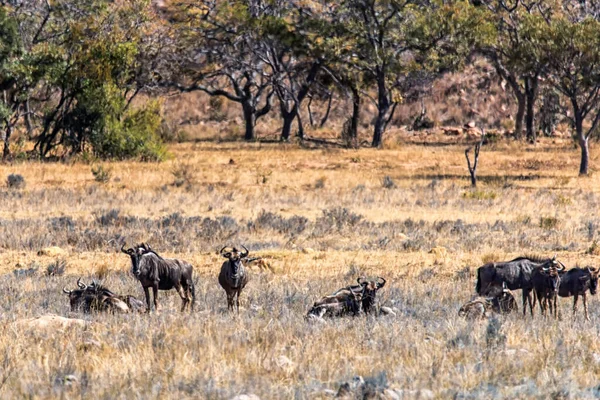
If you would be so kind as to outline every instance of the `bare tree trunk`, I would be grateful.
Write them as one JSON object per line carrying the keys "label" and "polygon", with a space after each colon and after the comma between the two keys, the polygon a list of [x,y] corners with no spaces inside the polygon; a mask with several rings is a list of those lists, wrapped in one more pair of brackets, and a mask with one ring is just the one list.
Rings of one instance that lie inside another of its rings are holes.
{"label": "bare tree trunk", "polygon": [[360,112],[360,104],[361,102],[360,93],[357,87],[353,86],[351,89],[352,92],[353,108],[349,132],[350,139],[352,143],[353,147],[358,147],[358,127]]}
{"label": "bare tree trunk", "polygon": [[245,125],[245,132],[244,139],[247,141],[251,141],[255,140],[255,130],[254,130],[256,122],[256,111],[254,107],[248,102],[242,102],[243,113]]}
{"label": "bare tree trunk", "polygon": [[578,111],[575,111],[575,123],[576,133],[578,140],[579,145],[581,149],[581,159],[580,166],[579,175],[588,175],[589,163],[589,138],[584,134],[583,129],[583,118]]}
{"label": "bare tree trunk", "polygon": [[30,140],[33,132],[33,124],[31,118],[31,114],[30,101],[28,97],[25,103],[25,114],[24,118],[28,137]]}
{"label": "bare tree trunk", "polygon": [[292,108],[292,111],[287,111],[283,105],[281,105],[281,113],[283,121],[283,125],[282,129],[281,138],[282,141],[289,141],[291,135],[291,131],[293,122],[296,118],[296,114],[295,107]]}
{"label": "bare tree trunk", "polygon": [[10,140],[12,133],[12,127],[9,121],[8,123],[7,121],[6,125],[4,137],[3,154],[3,160],[6,161],[10,156]]}
{"label": "bare tree trunk", "polygon": [[535,111],[534,107],[537,96],[538,82],[537,76],[525,79],[525,86],[526,108],[526,115],[525,119],[526,123],[526,132],[528,141],[532,143],[536,143],[537,137],[535,127]]}
{"label": "bare tree trunk", "polygon": [[517,100],[517,113],[515,117],[515,124],[514,137],[519,140],[522,139],[523,127],[523,122],[526,109],[526,100],[525,96],[520,93],[515,91],[515,96]]}
{"label": "bare tree trunk", "polygon": [[332,104],[332,100],[333,96],[330,92],[329,96],[327,108],[326,112],[320,123],[319,127],[322,128],[328,120],[330,113]]}
{"label": "bare tree trunk", "polygon": [[470,174],[471,182],[472,187],[476,187],[477,183],[476,171],[478,165],[478,161],[481,145],[483,144],[485,133],[486,132],[482,131],[481,141],[474,146],[474,161],[472,166],[469,156],[469,153],[471,149],[470,147],[465,150],[465,155],[467,162],[468,169]]}

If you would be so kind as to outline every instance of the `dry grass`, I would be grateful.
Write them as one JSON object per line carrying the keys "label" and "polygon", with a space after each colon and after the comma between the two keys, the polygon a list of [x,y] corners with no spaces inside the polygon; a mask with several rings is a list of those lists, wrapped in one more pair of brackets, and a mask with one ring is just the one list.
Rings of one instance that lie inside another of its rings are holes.
{"label": "dry grass", "polygon": [[[174,160],[160,164],[108,163],[113,178],[105,184],[96,183],[87,164],[28,164],[0,165],[0,178],[13,173],[23,175],[28,185],[19,191],[0,187],[0,273],[0,398],[44,398],[93,396],[97,398],[193,398],[228,399],[240,393],[254,393],[264,399],[329,399],[326,389],[338,390],[339,384],[359,374],[398,389],[431,389],[436,398],[549,398],[565,395],[575,398],[595,397],[600,371],[600,344],[596,338],[600,312],[597,298],[590,299],[591,322],[570,318],[571,301],[559,299],[562,321],[512,316],[495,321],[473,323],[457,319],[457,310],[474,293],[473,269],[485,262],[527,254],[555,254],[568,265],[597,265],[599,231],[600,175],[577,179],[578,153],[570,146],[545,141],[530,149],[505,141],[483,148],[479,162],[480,194],[469,189],[463,146],[423,147],[403,143],[391,150],[305,150],[293,145],[238,144],[233,142],[173,145]],[[113,291],[143,296],[140,286],[128,273],[130,263],[111,240],[146,241],[165,256],[187,259],[196,267],[197,309],[192,315],[177,313],[180,301],[175,293],[161,293],[162,312],[157,315],[88,315],[89,326],[55,331],[30,331],[14,321],[50,313],[72,317],[62,286],[73,288],[79,275],[88,280],[101,275]],[[380,301],[399,310],[396,317],[346,318],[310,325],[302,317],[316,298],[352,283],[361,274],[388,278]],[[250,284],[242,296],[243,309],[238,318],[228,314],[217,276],[222,259],[215,254],[221,244],[244,242],[254,254],[266,257],[275,273],[253,271]],[[43,276],[47,266],[59,259],[67,261],[65,276]],[[182,161],[193,180],[191,185],[173,185],[174,171],[181,169]],[[35,276],[16,276],[12,270],[39,266]],[[61,246],[67,253],[37,252],[48,246]],[[385,176],[395,184],[384,188]]]}

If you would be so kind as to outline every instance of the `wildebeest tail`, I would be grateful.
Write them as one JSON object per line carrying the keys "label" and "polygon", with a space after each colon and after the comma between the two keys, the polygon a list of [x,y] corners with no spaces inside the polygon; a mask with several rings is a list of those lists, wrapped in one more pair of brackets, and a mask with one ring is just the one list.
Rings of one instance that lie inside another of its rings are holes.
{"label": "wildebeest tail", "polygon": [[195,291],[195,284],[193,280],[189,280],[191,281],[190,288],[190,292],[192,297],[191,302],[191,307],[193,311],[195,304],[196,300]]}

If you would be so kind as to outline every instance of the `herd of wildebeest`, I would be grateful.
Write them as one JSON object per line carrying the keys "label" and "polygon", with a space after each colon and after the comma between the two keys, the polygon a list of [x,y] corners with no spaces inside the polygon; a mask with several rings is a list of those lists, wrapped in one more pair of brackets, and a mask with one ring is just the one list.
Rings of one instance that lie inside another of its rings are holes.
{"label": "herd of wildebeest", "polygon": [[[532,317],[537,297],[543,316],[549,311],[557,319],[557,297],[574,297],[573,316],[576,312],[579,295],[583,300],[585,316],[589,321],[586,293],[596,294],[599,270],[591,267],[567,269],[555,256],[551,258],[519,257],[507,262],[492,262],[477,268],[476,296],[460,308],[459,315],[469,318],[485,318],[493,313],[506,314],[517,311],[518,307],[512,290],[522,289],[522,300],[523,314],[526,315],[528,303]],[[158,310],[158,291],[176,289],[182,300],[181,312],[188,308],[193,312],[195,301],[195,291],[192,265],[182,260],[163,258],[145,242],[128,249],[123,245],[120,250],[130,257],[133,274],[144,288],[146,304],[131,295],[118,295],[95,281],[88,285],[77,279],[78,290],[62,290],[69,295],[71,310],[88,313],[98,311],[125,312],[149,312],[152,307],[150,299],[150,288],[152,288],[154,309]],[[393,313],[389,307],[380,307],[377,301],[377,293],[386,283],[385,278],[368,279],[359,276],[357,283],[340,289],[316,301],[305,316],[309,319],[349,315]],[[228,310],[233,311],[235,306],[239,314],[239,297],[249,280],[248,269],[243,265],[261,258],[249,258],[248,248],[241,246],[245,250],[223,247],[219,253],[227,260],[222,264],[218,278],[219,283],[226,292]]]}

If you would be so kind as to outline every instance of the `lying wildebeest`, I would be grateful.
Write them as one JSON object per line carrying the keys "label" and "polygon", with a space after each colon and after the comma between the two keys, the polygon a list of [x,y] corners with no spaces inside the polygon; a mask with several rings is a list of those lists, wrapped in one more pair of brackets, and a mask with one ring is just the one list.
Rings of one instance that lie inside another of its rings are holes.
{"label": "lying wildebeest", "polygon": [[595,295],[598,287],[598,278],[599,270],[591,267],[581,268],[576,267],[562,274],[560,284],[558,290],[558,295],[561,297],[569,297],[574,296],[573,311],[573,315],[574,317],[577,309],[577,302],[580,295],[583,297],[584,310],[586,319],[589,320],[587,305],[586,293],[589,289],[590,294]]}
{"label": "lying wildebeest", "polygon": [[518,310],[517,303],[511,291],[504,285],[502,288],[496,287],[490,292],[491,296],[483,297],[480,296],[476,297],[462,306],[459,311],[459,316],[474,319],[485,318],[489,315],[490,311],[500,314],[508,314]]}
{"label": "lying wildebeest", "polygon": [[195,289],[193,281],[193,267],[187,262],[175,259],[167,259],[163,258],[159,255],[146,244],[142,243],[134,248],[125,249],[124,243],[120,251],[130,256],[132,264],[132,272],[142,285],[145,295],[148,313],[151,309],[149,288],[151,287],[153,291],[153,297],[155,310],[158,310],[158,302],[157,298],[158,290],[169,290],[175,288],[182,299],[182,313],[189,304],[193,312],[195,301]]}
{"label": "lying wildebeest", "polygon": [[227,246],[223,247],[220,251],[220,254],[227,259],[222,265],[218,278],[220,284],[226,292],[228,309],[233,311],[234,303],[234,298],[236,305],[237,311],[239,314],[239,296],[249,280],[248,274],[243,264],[243,259],[247,257],[249,253],[248,249],[242,245],[245,251],[240,253],[234,246],[230,251],[224,252]]}
{"label": "lying wildebeest", "polygon": [[329,316],[341,316],[349,314],[356,316],[362,312],[362,293],[360,292],[353,291],[351,286],[338,291],[334,294],[325,297],[315,302],[307,314],[307,318],[314,316],[318,317]]}
{"label": "lying wildebeest", "polygon": [[[350,286],[349,289],[356,293],[360,293],[362,298],[362,310],[366,313],[370,313],[376,306],[376,299],[377,291],[385,285],[386,281],[383,277],[379,277],[375,280],[368,280],[364,277],[360,277],[357,279],[358,285]],[[335,295],[343,291],[348,290],[348,288],[343,288],[332,294]]]}
{"label": "lying wildebeest", "polygon": [[89,313],[93,311],[101,311],[121,312],[125,313],[130,310],[129,306],[118,296],[107,288],[94,281],[89,285],[84,284],[79,277],[77,284],[80,289],[72,290],[68,290],[63,287],[63,292],[69,295],[71,311],[81,311],[85,313]]}
{"label": "lying wildebeest", "polygon": [[547,268],[541,267],[535,269],[532,273],[532,280],[535,291],[541,310],[542,315],[546,315],[547,308],[549,308],[550,314],[557,318],[557,297],[559,286],[561,282],[560,273],[564,271],[564,267],[559,268],[552,266]]}
{"label": "lying wildebeest", "polygon": [[560,265],[564,268],[563,264],[556,260],[556,254],[553,258],[545,259],[530,257],[519,257],[507,262],[496,262],[486,264],[478,268],[476,290],[480,296],[486,296],[491,289],[498,287],[505,283],[507,288],[511,290],[522,289],[523,314],[526,315],[526,304],[528,301],[531,314],[533,317],[533,312],[534,304],[531,293],[533,289],[532,272],[537,268],[548,268],[552,266],[557,267]]}

